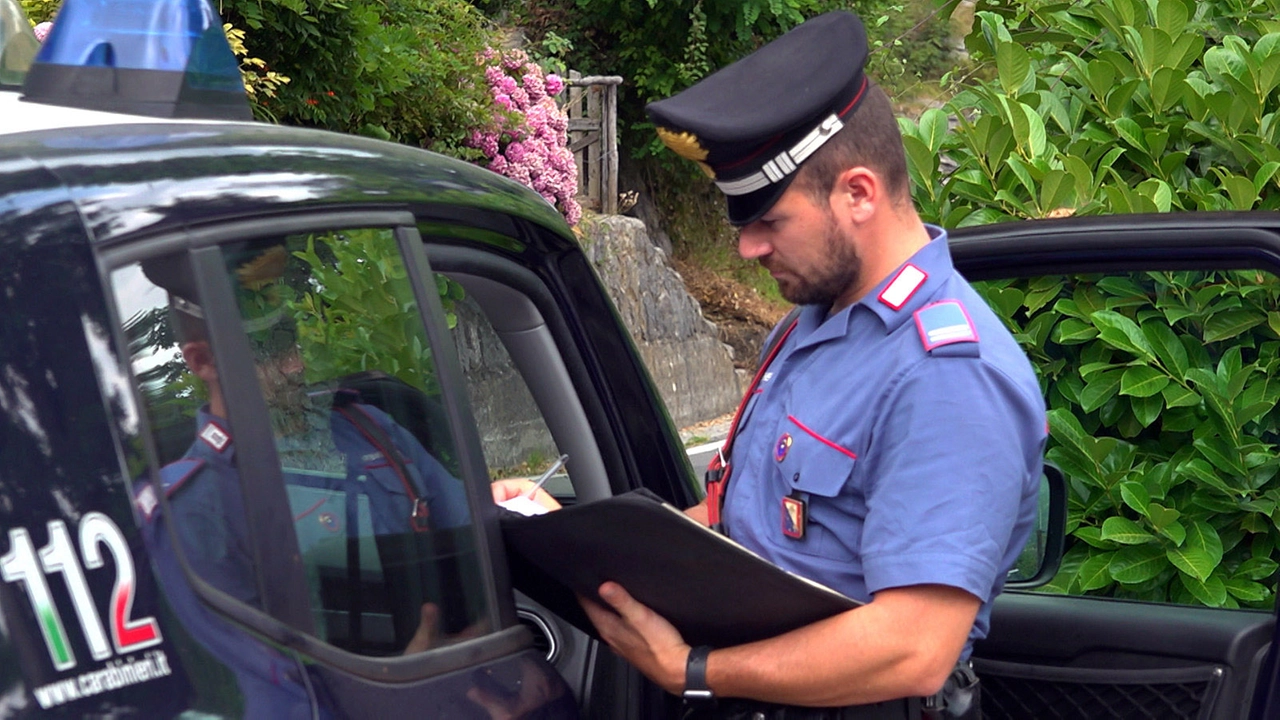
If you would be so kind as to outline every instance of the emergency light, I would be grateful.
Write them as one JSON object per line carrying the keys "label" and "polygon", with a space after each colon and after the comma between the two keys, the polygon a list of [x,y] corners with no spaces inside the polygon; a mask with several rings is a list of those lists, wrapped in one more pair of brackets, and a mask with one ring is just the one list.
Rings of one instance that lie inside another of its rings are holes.
{"label": "emergency light", "polygon": [[238,66],[225,35],[220,19],[209,0],[65,0],[29,71],[23,87],[24,99],[56,105],[160,117],[252,120],[252,116]]}
{"label": "emergency light", "polygon": [[20,86],[39,46],[30,24],[17,0],[0,0],[0,86]]}

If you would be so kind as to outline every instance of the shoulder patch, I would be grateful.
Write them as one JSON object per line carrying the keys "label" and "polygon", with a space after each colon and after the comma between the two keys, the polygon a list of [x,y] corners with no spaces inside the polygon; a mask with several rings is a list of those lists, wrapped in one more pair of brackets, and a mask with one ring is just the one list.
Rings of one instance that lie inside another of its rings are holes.
{"label": "shoulder patch", "polygon": [[160,478],[166,497],[171,497],[205,464],[205,460],[198,458],[183,458],[163,467],[160,472]]}
{"label": "shoulder patch", "polygon": [[153,486],[147,482],[136,495],[134,500],[136,506],[144,519],[149,522],[152,518],[155,509],[158,503]]}
{"label": "shoulder patch", "polygon": [[877,297],[879,301],[890,308],[896,311],[902,308],[928,277],[927,273],[911,264],[906,264]]}
{"label": "shoulder patch", "polygon": [[977,343],[979,338],[976,329],[962,304],[957,300],[943,300],[929,305],[916,311],[914,317],[925,350],[931,352],[936,348],[957,343]]}
{"label": "shoulder patch", "polygon": [[221,453],[229,446],[231,439],[229,434],[215,422],[209,421],[199,433],[199,437],[211,448],[216,452]]}

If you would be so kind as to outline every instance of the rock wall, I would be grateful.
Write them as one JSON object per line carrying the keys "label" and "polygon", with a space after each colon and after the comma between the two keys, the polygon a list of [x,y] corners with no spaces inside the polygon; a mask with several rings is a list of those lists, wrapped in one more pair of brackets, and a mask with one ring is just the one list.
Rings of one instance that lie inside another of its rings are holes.
{"label": "rock wall", "polygon": [[583,248],[608,290],[677,426],[683,427],[733,411],[740,399],[741,387],[733,366],[732,349],[719,341],[716,327],[703,317],[699,304],[687,293],[683,281],[667,261],[666,255],[652,243],[642,222],[634,218],[613,215],[594,217],[583,221]]}

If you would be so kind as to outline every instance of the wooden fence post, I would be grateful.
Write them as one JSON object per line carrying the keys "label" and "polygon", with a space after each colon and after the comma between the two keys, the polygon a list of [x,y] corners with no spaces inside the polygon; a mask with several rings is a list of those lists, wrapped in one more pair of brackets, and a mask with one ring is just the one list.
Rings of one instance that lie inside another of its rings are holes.
{"label": "wooden fence post", "polygon": [[623,79],[618,76],[581,76],[577,71],[569,71],[566,109],[569,120],[570,149],[574,154],[578,168],[579,194],[585,196],[585,205],[605,214],[616,214],[618,207],[617,88]]}

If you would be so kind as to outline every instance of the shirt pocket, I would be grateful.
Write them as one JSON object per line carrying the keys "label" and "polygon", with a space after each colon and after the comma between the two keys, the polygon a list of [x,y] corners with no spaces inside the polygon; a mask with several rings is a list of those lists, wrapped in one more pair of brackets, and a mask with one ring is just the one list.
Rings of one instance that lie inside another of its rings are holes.
{"label": "shirt pocket", "polygon": [[[853,529],[844,527],[842,504],[839,499],[853,472],[857,459],[855,453],[816,431],[792,414],[784,420],[773,450],[773,456],[780,478],[772,512],[777,519],[777,531],[771,534],[780,546],[803,553],[828,557],[841,555],[843,544],[837,541],[837,534]],[[785,497],[804,504],[803,536],[796,539],[794,525],[788,522],[788,506]]]}

